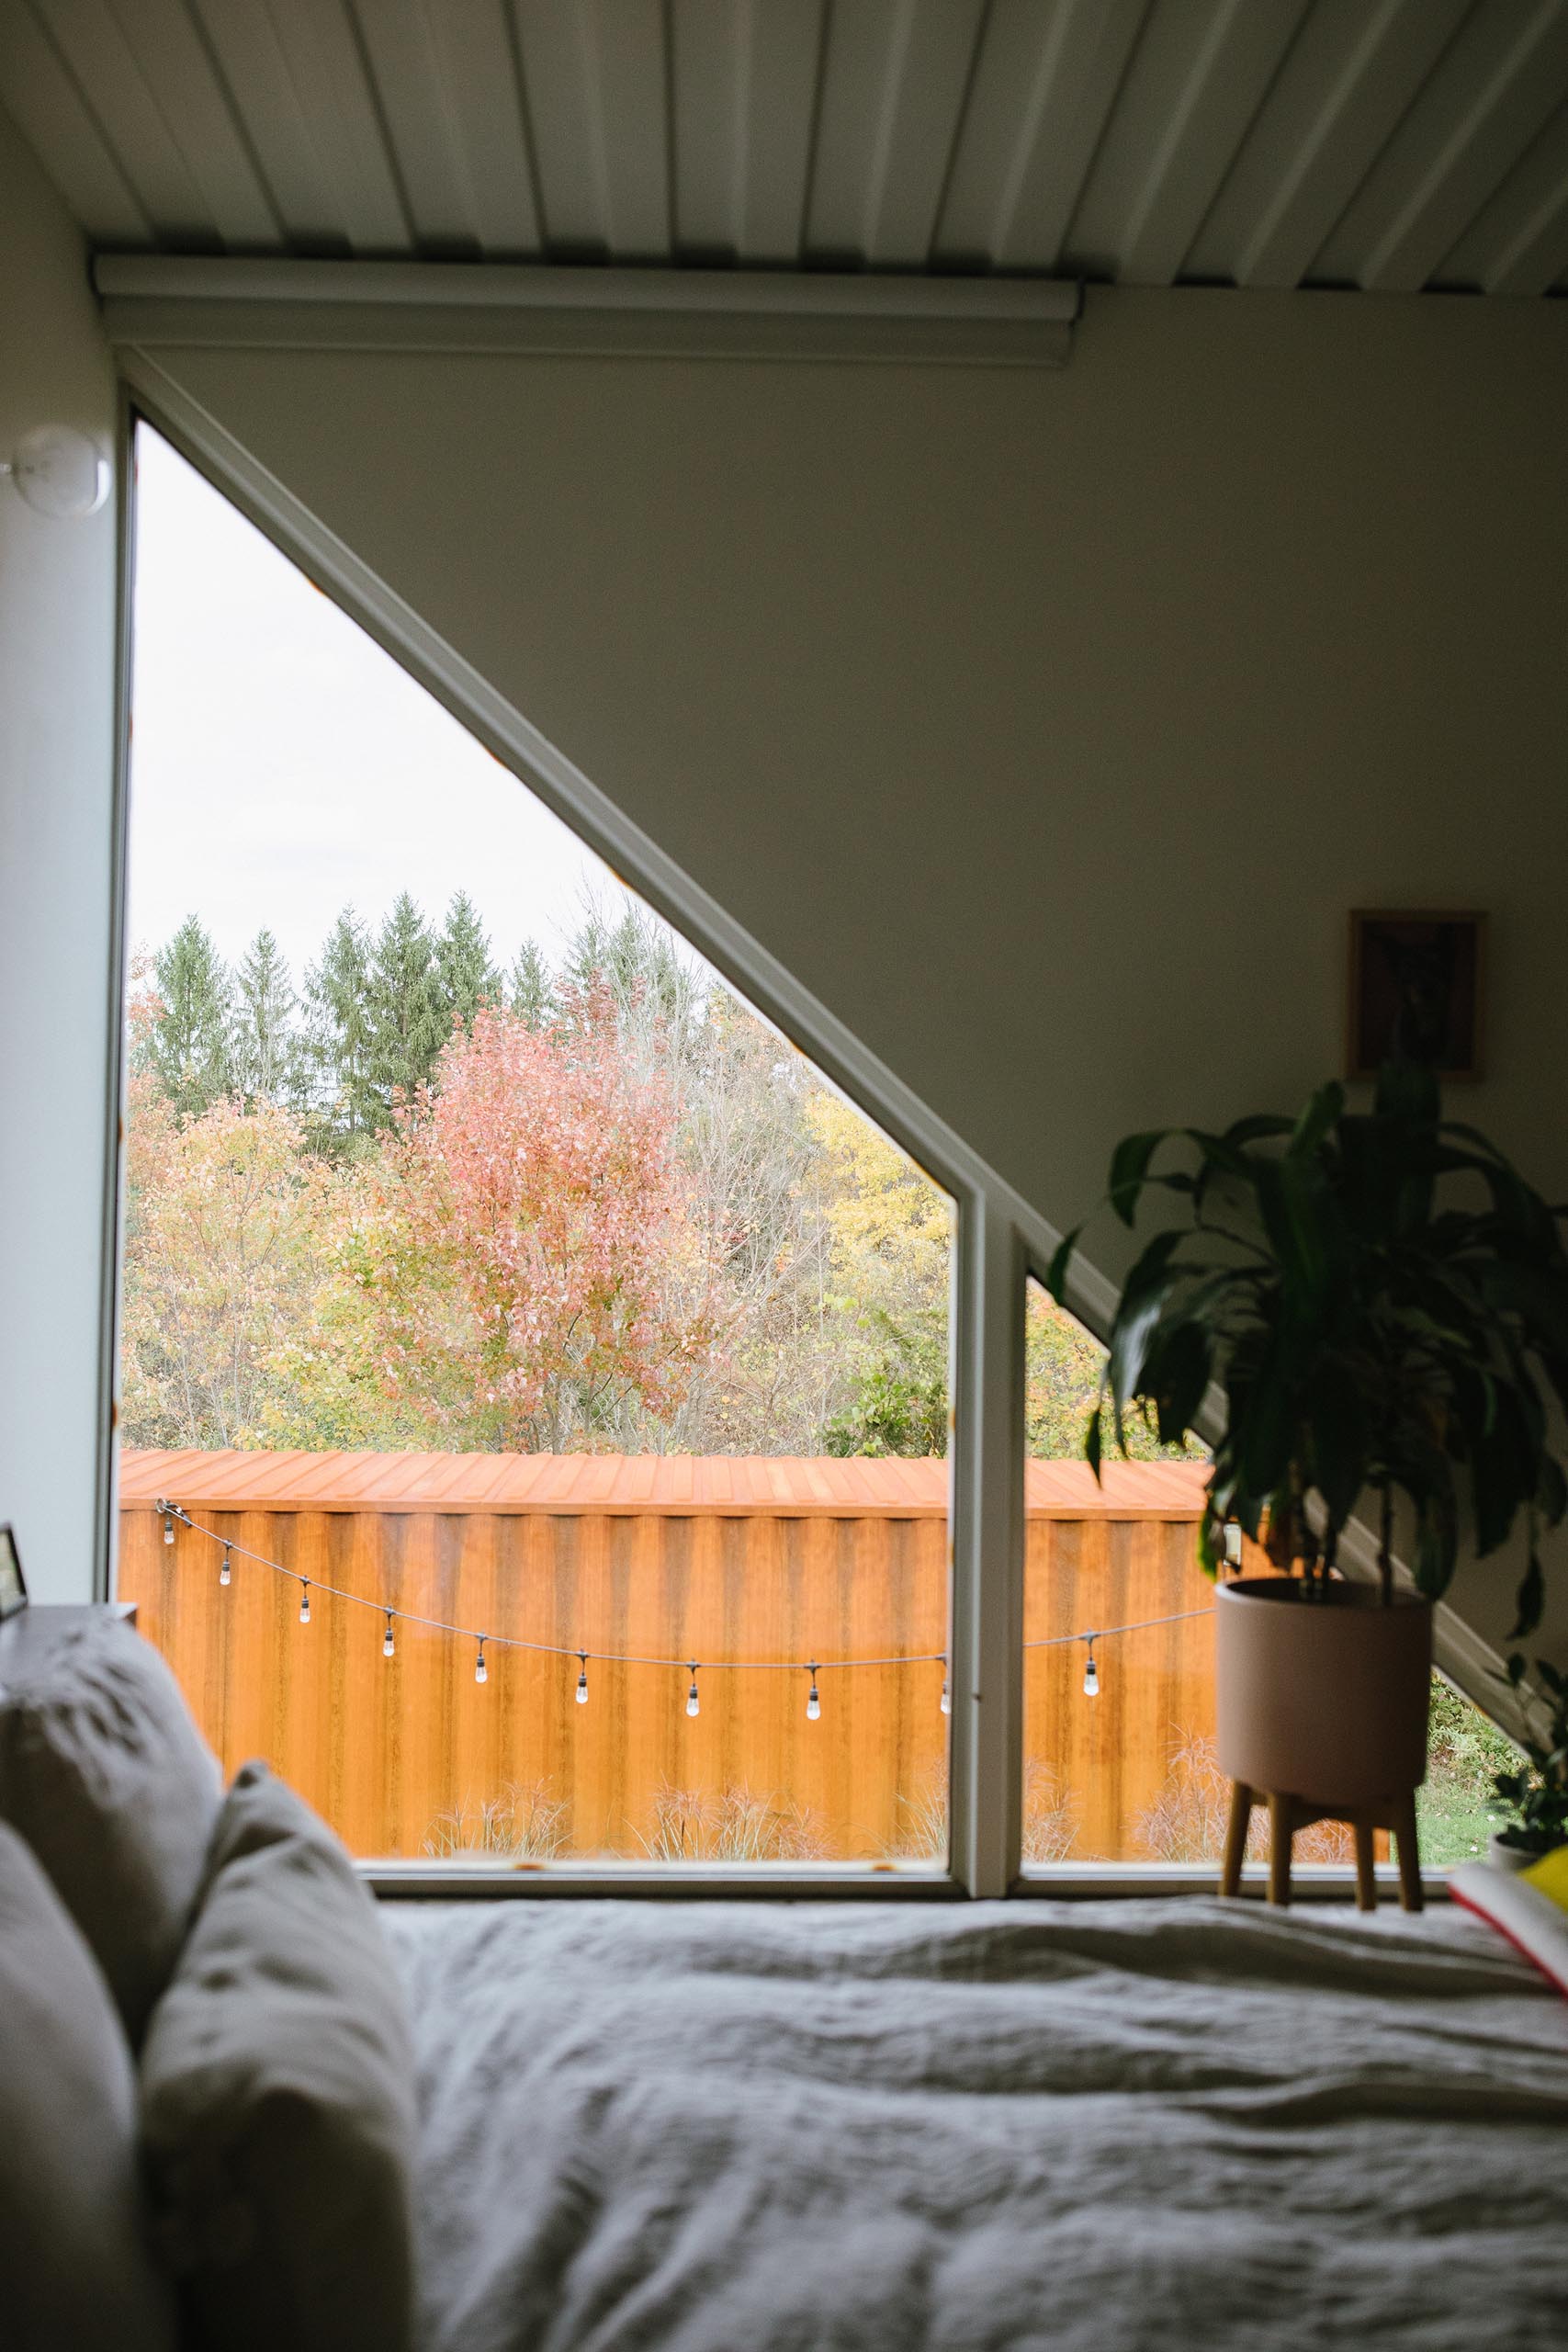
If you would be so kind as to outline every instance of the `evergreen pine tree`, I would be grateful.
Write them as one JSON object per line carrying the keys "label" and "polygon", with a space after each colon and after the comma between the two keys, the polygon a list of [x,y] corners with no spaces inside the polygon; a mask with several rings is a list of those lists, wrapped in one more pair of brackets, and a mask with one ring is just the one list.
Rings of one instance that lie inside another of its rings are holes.
{"label": "evergreen pine tree", "polygon": [[296,1000],[286,963],[273,933],[264,926],[239,966],[234,985],[234,1008],[231,1050],[234,1085],[250,1107],[259,1099],[276,1102],[288,1100],[298,1091],[299,1049],[291,1023]]}
{"label": "evergreen pine tree", "polygon": [[471,1031],[474,1015],[480,1005],[499,1003],[503,994],[502,982],[491,959],[491,944],[467,892],[458,891],[451,900],[443,932],[435,943],[436,971],[440,1001],[448,1031],[459,1023],[465,1031]]}
{"label": "evergreen pine tree", "polygon": [[343,910],[326,942],[319,962],[308,967],[305,978],[307,1019],[306,1057],[310,1073],[310,1090],[318,1120],[331,1141],[352,1143],[355,1137],[372,1133],[379,1122],[379,1106],[370,1080],[370,949],[367,933],[349,906]]}
{"label": "evergreen pine tree", "polygon": [[196,1118],[230,1092],[232,1081],[230,1056],[231,978],[199,919],[193,914],[180,926],[155,961],[156,991],[163,1010],[147,1035],[147,1059],[162,1090],[182,1118]]}
{"label": "evergreen pine tree", "polygon": [[407,892],[401,893],[383,923],[371,956],[368,999],[369,1039],[368,1079],[384,1120],[397,1101],[411,1101],[417,1088],[428,1082],[436,1056],[451,1034],[451,1023],[444,1009],[434,944],[423,915]]}
{"label": "evergreen pine tree", "polygon": [[525,940],[513,967],[510,980],[509,1008],[536,1032],[549,1027],[558,1010],[553,980],[548,967],[536,942],[531,938]]}

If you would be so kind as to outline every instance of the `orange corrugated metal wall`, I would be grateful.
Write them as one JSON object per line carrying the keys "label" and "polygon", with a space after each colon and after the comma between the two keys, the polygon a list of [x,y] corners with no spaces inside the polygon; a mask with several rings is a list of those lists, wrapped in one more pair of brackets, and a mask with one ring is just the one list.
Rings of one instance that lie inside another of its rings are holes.
{"label": "orange corrugated metal wall", "polygon": [[[400,1623],[393,1659],[382,1657],[382,1619],[317,1591],[309,1627],[298,1623],[299,1587],[241,1558],[224,1589],[215,1544],[183,1527],[170,1547],[147,1500],[122,1510],[118,1593],[138,1602],[140,1629],[167,1656],[226,1770],[264,1756],[364,1855],[421,1856],[462,1817],[468,1839],[482,1839],[480,1807],[511,1791],[512,1815],[555,1807],[570,1851],[642,1855],[669,1828],[671,1792],[755,1800],[784,1851],[871,1858],[927,1848],[946,1781],[940,1664],[824,1671],[820,1721],[807,1721],[805,1674],[700,1672],[701,1715],[687,1719],[683,1671],[590,1662],[590,1704],[574,1704],[577,1662],[490,1646],[486,1686],[475,1684],[473,1644]],[[680,1657],[833,1657],[942,1650],[946,1640],[947,1524],[942,1515],[723,1514],[269,1509],[203,1510],[201,1523],[321,1586],[332,1583],[398,1608],[544,1643]],[[1100,1644],[1100,1697],[1084,1698],[1082,1645],[1032,1650],[1025,1671],[1030,1831],[1038,1859],[1179,1859],[1213,1849],[1213,1804],[1202,1799],[1202,1745],[1212,1735],[1211,1624],[1201,1615]],[[1189,1520],[1030,1518],[1025,1639],[1038,1640],[1207,1606]]]}

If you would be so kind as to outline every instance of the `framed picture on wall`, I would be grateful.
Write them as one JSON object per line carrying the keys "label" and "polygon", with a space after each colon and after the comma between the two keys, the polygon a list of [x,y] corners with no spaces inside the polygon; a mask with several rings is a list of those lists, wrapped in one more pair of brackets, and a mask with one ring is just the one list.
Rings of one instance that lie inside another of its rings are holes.
{"label": "framed picture on wall", "polygon": [[0,1623],[27,1606],[28,1596],[12,1526],[0,1523]]}
{"label": "framed picture on wall", "polygon": [[1383,1062],[1397,1054],[1430,1063],[1444,1080],[1475,1080],[1482,1075],[1481,995],[1486,917],[1476,910],[1354,910],[1350,917],[1347,1074],[1353,1079],[1373,1078]]}

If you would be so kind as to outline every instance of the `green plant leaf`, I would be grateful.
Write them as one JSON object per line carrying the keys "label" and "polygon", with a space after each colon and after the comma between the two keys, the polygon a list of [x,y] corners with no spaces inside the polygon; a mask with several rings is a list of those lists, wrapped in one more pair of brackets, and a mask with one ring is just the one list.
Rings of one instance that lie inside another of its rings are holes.
{"label": "green plant leaf", "polygon": [[1113,1152],[1108,1185],[1108,1199],[1114,1213],[1129,1228],[1134,1222],[1137,1203],[1153,1156],[1170,1133],[1168,1129],[1139,1133],[1122,1139]]}
{"label": "green plant leaf", "polygon": [[1065,1295],[1069,1266],[1084,1227],[1080,1224],[1064,1236],[1053,1255],[1044,1278],[1044,1289],[1058,1306],[1066,1306]]}
{"label": "green plant leaf", "polygon": [[1315,1152],[1340,1117],[1345,1106],[1344,1088],[1337,1081],[1328,1081],[1311,1097],[1291,1132],[1288,1151],[1294,1156],[1305,1156]]}
{"label": "green plant leaf", "polygon": [[1539,1555],[1532,1550],[1525,1574],[1517,1591],[1517,1621],[1507,1638],[1517,1640],[1528,1637],[1540,1623],[1544,1610],[1544,1583]]}

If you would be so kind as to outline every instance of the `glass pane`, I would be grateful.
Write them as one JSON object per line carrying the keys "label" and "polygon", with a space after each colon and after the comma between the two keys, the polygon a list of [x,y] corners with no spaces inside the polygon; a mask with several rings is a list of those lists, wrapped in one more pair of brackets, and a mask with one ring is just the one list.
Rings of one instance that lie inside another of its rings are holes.
{"label": "glass pane", "polygon": [[1026,1300],[1026,1513],[1023,1854],[1025,1867],[1120,1861],[1209,1861],[1223,1847],[1226,1792],[1214,1758],[1210,1585],[1197,1564],[1195,1539],[1208,1464],[1201,1453],[1163,1449],[1143,1427],[1128,1428],[1129,1461],[1108,1445],[1100,1483],[1083,1458],[1084,1430],[1096,1401],[1105,1351],[1032,1280]]}
{"label": "glass pane", "polygon": [[946,1849],[947,1356],[953,1216],[949,1199],[155,435],[139,432],[119,1589],[172,1662],[224,1762],[266,1756],[362,1854],[535,1862],[592,1853],[643,1861],[943,1861]]}
{"label": "glass pane", "polygon": [[[1208,1465],[1201,1450],[1164,1450],[1144,1427],[1128,1427],[1129,1461],[1107,1447],[1099,1485],[1082,1457],[1083,1432],[1098,1395],[1104,1349],[1032,1280],[1026,1304],[1027,1420],[1023,1858],[1026,1870],[1099,1862],[1220,1863],[1230,1795],[1214,1750],[1212,1588],[1196,1561],[1196,1535]],[[1494,1776],[1517,1763],[1511,1742],[1465,1697],[1434,1674],[1428,1776],[1416,1799],[1422,1863],[1441,1869],[1485,1850]],[[1352,1864],[1353,1842],[1346,1826],[1325,1821],[1296,1834],[1293,1855],[1300,1864]],[[1267,1815],[1254,1813],[1247,1858],[1267,1860]],[[1247,1574],[1270,1573],[1266,1557],[1247,1544],[1242,1566]],[[1377,1835],[1378,1860],[1389,1860],[1387,1835]]]}

